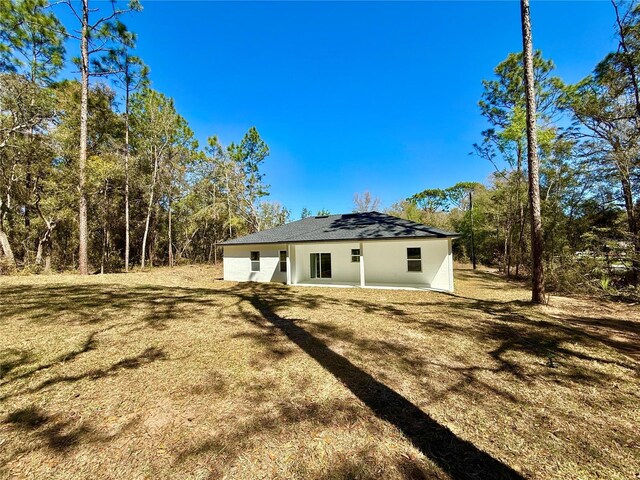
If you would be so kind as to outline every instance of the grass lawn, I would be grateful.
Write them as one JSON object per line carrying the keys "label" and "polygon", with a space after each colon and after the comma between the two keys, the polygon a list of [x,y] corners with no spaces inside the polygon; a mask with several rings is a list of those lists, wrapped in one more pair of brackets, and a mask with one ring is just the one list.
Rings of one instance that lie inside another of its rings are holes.
{"label": "grass lawn", "polygon": [[391,479],[449,478],[628,479],[640,476],[640,375],[640,306],[555,297],[546,308],[527,305],[528,291],[491,273],[457,270],[455,295],[433,292],[289,287],[271,284],[221,282],[219,270],[207,267],[183,267],[140,273],[82,277],[71,275],[0,277],[0,478],[68,478]]}

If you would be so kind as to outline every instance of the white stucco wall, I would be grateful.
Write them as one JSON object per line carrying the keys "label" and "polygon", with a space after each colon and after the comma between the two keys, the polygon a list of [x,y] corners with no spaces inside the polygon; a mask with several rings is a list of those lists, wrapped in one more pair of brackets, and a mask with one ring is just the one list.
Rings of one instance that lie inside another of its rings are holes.
{"label": "white stucco wall", "polygon": [[292,247],[295,252],[295,277],[291,279],[293,283],[305,283],[311,280],[310,275],[310,270],[311,266],[310,257],[311,253],[331,253],[332,275],[332,279],[325,279],[317,278],[313,279],[313,283],[330,283],[334,282],[345,283],[359,283],[359,263],[355,262],[351,263],[351,249],[355,249],[359,248],[359,242],[342,242],[338,243],[321,242],[317,243],[308,243],[298,244]]}
{"label": "white stucco wall", "polygon": [[[423,240],[401,240],[367,241],[363,242],[363,251],[366,283],[390,285],[426,285],[434,289],[449,291],[453,291],[452,276],[452,261],[449,239],[427,239]],[[422,272],[409,272],[407,264],[407,250],[411,247],[421,247]]]}
{"label": "white stucco wall", "polygon": [[[286,272],[280,272],[279,259],[279,251],[288,249],[286,245],[269,244],[271,245],[248,245],[224,246],[223,273],[224,280],[235,281],[280,282],[286,282]],[[260,272],[254,272],[251,271],[250,251],[260,251]]]}

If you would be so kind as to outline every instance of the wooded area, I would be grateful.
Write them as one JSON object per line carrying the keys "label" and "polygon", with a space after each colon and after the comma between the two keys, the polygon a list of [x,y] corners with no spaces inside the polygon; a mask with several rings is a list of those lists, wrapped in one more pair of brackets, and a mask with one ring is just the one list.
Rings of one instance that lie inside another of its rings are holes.
{"label": "wooded area", "polygon": [[[636,294],[640,272],[640,242],[638,220],[640,213],[640,165],[638,145],[640,130],[640,90],[638,79],[640,64],[640,9],[636,3],[621,6],[613,2],[612,15],[619,47],[594,67],[592,74],[575,84],[567,84],[554,75],[555,64],[539,50],[534,55],[534,73],[536,86],[538,153],[540,160],[541,217],[543,229],[543,255],[548,287],[557,290],[587,292],[600,291]],[[522,53],[512,53],[495,68],[495,78],[483,81],[484,90],[479,103],[481,113],[492,127],[482,132],[482,140],[473,146],[473,154],[493,164],[495,170],[488,184],[462,182],[445,189],[426,189],[393,206],[389,212],[463,234],[456,246],[458,256],[470,260],[474,252],[478,262],[499,266],[509,277],[524,278],[531,275],[532,243],[527,178],[527,159],[526,102]]]}
{"label": "wooded area", "polygon": [[[55,8],[69,7],[78,25],[63,25],[47,0],[3,0],[1,4],[0,147],[0,270],[13,271],[16,267],[33,271],[77,269],[81,272],[128,270],[130,265],[173,264],[177,261],[212,262],[220,255],[215,244],[227,238],[284,223],[289,213],[279,204],[262,201],[269,191],[259,167],[270,151],[254,127],[237,142],[225,146],[213,135],[201,149],[186,121],[177,111],[172,99],[150,87],[149,69],[134,53],[136,37],[120,20],[123,14],[141,9],[135,1],[124,7],[83,1],[79,7],[69,0]],[[70,60],[64,48],[75,41],[82,57]],[[79,67],[80,81],[60,77],[74,65]]]}
{"label": "wooded area", "polygon": [[[142,9],[136,1],[126,5],[63,1],[52,5],[46,0],[0,0],[0,273],[78,269],[81,273],[129,270],[134,265],[216,262],[221,254],[217,245],[226,239],[288,222],[291,211],[278,203],[264,201],[269,191],[261,167],[270,150],[254,127],[236,142],[224,146],[213,132],[206,145],[200,146],[170,97],[152,88],[149,69],[135,51],[136,35],[123,25],[122,16]],[[538,147],[543,255],[547,286],[552,289],[636,292],[640,272],[639,199],[640,71],[640,10],[636,4],[613,4],[611,22],[620,47],[594,66],[592,74],[576,84],[567,84],[554,75],[555,64],[538,50],[533,56]],[[464,181],[446,189],[427,189],[393,205],[386,212],[463,234],[456,247],[458,257],[500,267],[509,277],[531,276],[532,244],[528,178],[527,115],[523,53],[511,53],[495,69],[495,77],[484,81],[479,110],[489,124],[468,161],[489,161],[496,169],[486,185]],[[377,209],[379,201],[366,194],[355,198],[355,210]],[[66,7],[76,24],[63,24],[56,13]],[[70,48],[81,53],[79,59],[70,59]],[[305,208],[301,217],[313,214]]]}

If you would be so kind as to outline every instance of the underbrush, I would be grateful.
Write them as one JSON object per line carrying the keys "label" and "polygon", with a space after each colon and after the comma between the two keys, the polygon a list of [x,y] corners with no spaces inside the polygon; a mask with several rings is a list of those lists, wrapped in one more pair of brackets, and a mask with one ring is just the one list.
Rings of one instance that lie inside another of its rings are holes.
{"label": "underbrush", "polygon": [[0,257],[0,275],[10,275],[15,273],[16,271],[16,267],[14,262],[5,257]]}
{"label": "underbrush", "polygon": [[558,293],[603,296],[621,298],[632,300],[640,300],[640,291],[634,281],[631,267],[615,268],[599,259],[591,258],[564,258],[559,262],[553,262],[547,265],[546,274],[547,289]]}

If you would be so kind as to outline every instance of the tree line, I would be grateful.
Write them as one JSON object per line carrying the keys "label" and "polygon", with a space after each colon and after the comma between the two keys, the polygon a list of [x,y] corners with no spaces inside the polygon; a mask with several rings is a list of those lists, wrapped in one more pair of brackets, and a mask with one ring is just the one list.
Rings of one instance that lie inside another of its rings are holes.
{"label": "tree line", "polygon": [[[0,0],[0,273],[21,268],[34,271],[76,269],[81,272],[127,270],[133,265],[173,264],[177,262],[215,261],[220,255],[218,244],[228,238],[284,223],[289,219],[289,211],[277,203],[264,201],[270,190],[260,169],[270,150],[253,126],[239,141],[225,145],[213,134],[201,148],[186,120],[179,113],[172,99],[151,87],[150,70],[135,53],[136,35],[128,29],[121,19],[142,9],[136,0],[125,4],[66,0],[53,4],[45,0]],[[64,25],[57,14],[65,7],[73,20]],[[69,58],[68,47],[79,52],[79,58]]]}

